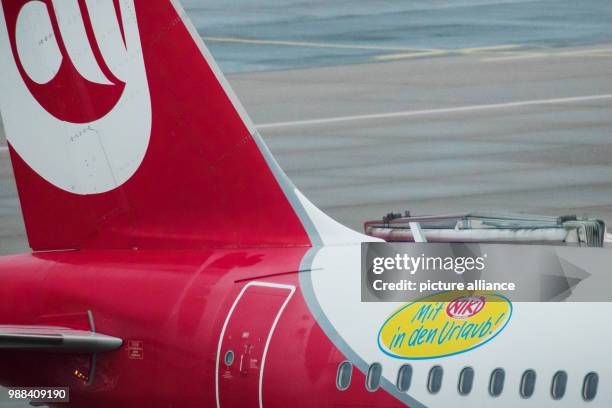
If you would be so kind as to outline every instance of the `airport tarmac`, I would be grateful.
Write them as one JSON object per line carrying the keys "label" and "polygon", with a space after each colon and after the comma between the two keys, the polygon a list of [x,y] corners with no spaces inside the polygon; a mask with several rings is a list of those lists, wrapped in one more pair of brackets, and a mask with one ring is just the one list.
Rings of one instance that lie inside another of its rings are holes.
{"label": "airport tarmac", "polygon": [[228,3],[215,0],[182,0],[187,13],[219,62],[224,72],[247,72],[343,65],[362,62],[389,54],[423,52],[437,53],[446,50],[518,46],[531,48],[572,47],[611,42],[612,38],[612,11],[608,0],[582,0],[578,2],[563,0],[441,0],[432,1],[310,0],[234,0]]}
{"label": "airport tarmac", "polygon": [[[227,76],[278,161],[298,187],[316,204],[339,221],[355,229],[361,229],[363,221],[382,217],[387,212],[409,209],[413,214],[483,210],[503,210],[551,214],[578,213],[601,218],[612,224],[612,43],[585,47],[541,49],[498,48],[441,52],[433,55],[414,53],[393,53],[365,64],[234,74]],[[27,244],[6,148],[0,147],[0,253],[6,254],[27,250]],[[4,136],[0,136],[0,146],[5,146]]]}

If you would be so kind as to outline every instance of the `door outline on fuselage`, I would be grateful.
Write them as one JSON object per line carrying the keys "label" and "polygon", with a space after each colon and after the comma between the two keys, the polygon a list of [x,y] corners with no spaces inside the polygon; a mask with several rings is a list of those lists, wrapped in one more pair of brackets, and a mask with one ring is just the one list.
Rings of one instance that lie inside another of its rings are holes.
{"label": "door outline on fuselage", "polygon": [[222,344],[225,333],[233,312],[243,295],[249,287],[256,286],[283,289],[289,290],[289,293],[279,309],[271,326],[268,334],[262,355],[260,373],[258,381],[259,407],[263,408],[262,394],[263,386],[263,377],[267,353],[271,339],[280,318],[289,301],[292,297],[296,289],[294,285],[281,284],[257,281],[252,281],[245,285],[236,297],[225,319],[219,338],[216,356],[215,377],[215,388],[216,404],[217,408],[221,408],[220,404],[219,387],[219,369]]}

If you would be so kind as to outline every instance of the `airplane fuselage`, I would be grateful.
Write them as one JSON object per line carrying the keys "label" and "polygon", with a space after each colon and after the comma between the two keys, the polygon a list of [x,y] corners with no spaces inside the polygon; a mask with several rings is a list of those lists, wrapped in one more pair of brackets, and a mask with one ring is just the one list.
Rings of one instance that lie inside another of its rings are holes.
{"label": "airplane fuselage", "polygon": [[[0,265],[2,309],[0,319],[8,324],[46,324],[89,329],[88,310],[92,314],[96,331],[122,338],[125,342],[118,351],[97,354],[95,370],[91,371],[91,356],[5,350],[1,352],[0,380],[4,385],[69,387],[72,405],[88,407],[131,406],[165,407],[172,406],[259,406],[260,400],[266,406],[324,406],[350,402],[354,405],[399,406],[399,402],[384,392],[373,393],[365,391],[363,374],[353,369],[352,386],[341,393],[336,386],[336,374],[340,363],[347,359],[324,334],[305,302],[299,286],[299,264],[307,248],[294,248],[193,251],[76,251],[6,257]],[[228,352],[233,353],[233,362],[225,361]]]}

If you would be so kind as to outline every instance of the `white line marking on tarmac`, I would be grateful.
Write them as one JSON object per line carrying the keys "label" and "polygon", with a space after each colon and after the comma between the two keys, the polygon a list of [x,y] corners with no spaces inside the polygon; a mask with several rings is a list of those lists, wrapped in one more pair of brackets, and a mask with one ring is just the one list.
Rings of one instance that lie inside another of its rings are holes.
{"label": "white line marking on tarmac", "polygon": [[594,95],[571,97],[546,99],[522,101],[493,104],[473,105],[445,108],[394,112],[373,114],[369,114],[324,118],[281,122],[267,123],[256,125],[257,129],[266,129],[297,126],[304,126],[325,124],[354,121],[362,120],[383,119],[403,117],[432,115],[443,114],[468,112],[488,110],[513,108],[517,107],[559,104],[607,99],[612,99],[612,94],[603,94],[599,95]]}
{"label": "white line marking on tarmac", "polygon": [[522,45],[514,44],[501,44],[503,45],[489,46],[478,47],[470,48],[463,48],[458,50],[464,53],[468,54],[472,53],[477,53],[495,51],[503,51],[514,50],[519,49],[524,47]]}
{"label": "white line marking on tarmac", "polygon": [[406,53],[402,53],[388,54],[376,56],[373,59],[377,61],[389,61],[414,58],[449,55],[463,55],[484,54],[494,52],[506,52],[510,50],[517,50],[523,48],[523,46],[515,44],[504,44],[502,45],[490,46],[471,48],[443,49],[432,49],[428,50],[424,49]]}
{"label": "white line marking on tarmac", "polygon": [[351,44],[299,41],[246,38],[240,37],[227,37],[205,36],[202,39],[207,42],[236,43],[241,44],[264,45],[289,46],[300,47],[365,50],[382,51],[395,51],[400,53],[375,56],[374,60],[384,61],[429,56],[437,56],[451,54],[465,54],[484,53],[494,51],[503,51],[519,49],[524,46],[513,44],[506,44],[471,48],[443,49],[394,46],[388,46],[361,44]]}
{"label": "white line marking on tarmac", "polygon": [[608,48],[597,48],[593,49],[581,49],[568,51],[556,50],[543,53],[544,52],[532,52],[528,51],[522,53],[512,52],[508,55],[504,55],[497,57],[490,57],[481,59],[481,61],[486,62],[505,61],[512,60],[536,58],[551,57],[585,57],[583,58],[591,57],[595,58],[602,57],[608,57],[612,56],[612,49]]}
{"label": "white line marking on tarmac", "polygon": [[484,58],[480,61],[487,62],[506,61],[511,60],[528,59],[537,58],[541,58],[550,56],[550,54],[540,53],[526,53],[522,54],[519,54],[506,56],[496,57]]}
{"label": "white line marking on tarmac", "polygon": [[430,49],[425,49],[410,47],[378,46],[374,45],[352,44],[330,43],[308,42],[280,40],[273,40],[255,39],[232,37],[210,37],[206,36],[202,39],[207,42],[219,42],[262,45],[272,45],[291,46],[302,47],[325,48],[350,49],[372,50],[389,51],[402,51],[409,52],[430,51]]}
{"label": "white line marking on tarmac", "polygon": [[433,49],[431,50],[426,50],[407,53],[402,53],[390,54],[375,56],[373,60],[380,61],[391,61],[403,59],[416,58],[424,57],[429,56],[437,56],[446,55],[453,52],[449,50],[437,49]]}

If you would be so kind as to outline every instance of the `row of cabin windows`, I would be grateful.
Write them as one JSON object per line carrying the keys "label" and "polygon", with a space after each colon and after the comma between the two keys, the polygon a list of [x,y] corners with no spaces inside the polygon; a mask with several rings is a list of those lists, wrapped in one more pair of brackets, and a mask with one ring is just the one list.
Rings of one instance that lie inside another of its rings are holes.
{"label": "row of cabin windows", "polygon": [[[505,371],[501,368],[497,368],[492,371],[489,379],[488,392],[493,397],[498,397],[503,393],[505,380]],[[553,399],[558,400],[562,399],[565,395],[568,376],[565,371],[558,371],[553,375],[550,392]],[[522,398],[529,398],[534,394],[536,381],[536,372],[530,368],[522,374],[520,383],[519,392]],[[458,393],[463,396],[469,395],[472,390],[475,373],[473,367],[466,367],[459,373],[458,384]],[[591,401],[596,397],[599,378],[597,373],[591,371],[583,379],[582,396],[585,401]],[[349,362],[345,361],[339,364],[336,382],[337,388],[342,391],[348,389],[351,381],[353,365]],[[368,369],[366,376],[366,389],[372,392],[377,390],[380,386],[382,375],[382,365],[374,362]],[[438,365],[430,369],[427,380],[427,389],[432,394],[438,393],[442,387],[443,373],[442,367]],[[406,364],[400,367],[397,376],[396,387],[401,393],[409,390],[412,378],[412,365]]]}

